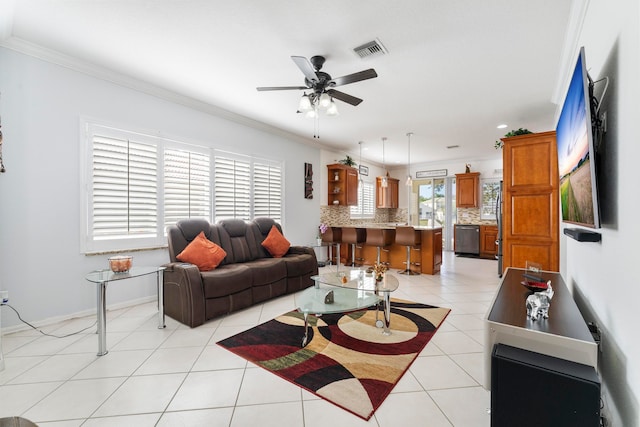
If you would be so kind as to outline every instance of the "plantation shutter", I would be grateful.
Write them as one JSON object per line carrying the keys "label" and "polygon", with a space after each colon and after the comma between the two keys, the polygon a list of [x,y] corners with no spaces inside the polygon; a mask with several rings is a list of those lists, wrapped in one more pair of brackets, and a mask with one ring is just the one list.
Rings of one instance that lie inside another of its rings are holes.
{"label": "plantation shutter", "polygon": [[210,220],[211,203],[210,184],[210,156],[206,154],[166,148],[164,152],[164,226],[173,225],[179,219],[196,217]]}
{"label": "plantation shutter", "polygon": [[254,217],[268,217],[281,222],[282,190],[282,172],[281,167],[272,165],[257,163],[257,161],[254,165]]}
{"label": "plantation shutter", "polygon": [[233,218],[247,220],[251,220],[251,166],[249,161],[240,160],[222,156],[215,156],[214,190],[215,194],[215,221]]}
{"label": "plantation shutter", "polygon": [[157,149],[155,145],[136,142],[131,140],[94,135],[92,161],[93,172],[92,189],[93,199],[91,215],[91,232],[94,240],[155,236],[157,229],[157,211],[158,207],[157,192]]}
{"label": "plantation shutter", "polygon": [[353,218],[373,218],[375,214],[375,208],[374,204],[375,198],[375,192],[374,185],[370,182],[360,181],[358,189],[358,206],[352,206],[350,210],[350,216]]}

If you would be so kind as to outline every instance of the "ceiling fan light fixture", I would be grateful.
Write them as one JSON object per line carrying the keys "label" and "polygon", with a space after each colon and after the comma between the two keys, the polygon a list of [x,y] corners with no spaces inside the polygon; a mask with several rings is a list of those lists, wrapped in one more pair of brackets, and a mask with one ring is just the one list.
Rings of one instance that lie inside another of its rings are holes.
{"label": "ceiling fan light fixture", "polygon": [[305,114],[305,118],[313,118],[317,117],[317,111],[313,108],[312,108],[308,110],[303,114]]}
{"label": "ceiling fan light fixture", "polygon": [[330,96],[325,92],[326,93],[322,93],[319,98],[319,103],[320,107],[324,108],[328,108],[329,107],[332,100]]}
{"label": "ceiling fan light fixture", "polygon": [[307,112],[311,110],[312,110],[312,105],[311,101],[309,97],[305,92],[301,98],[299,102],[299,105],[298,110],[302,112]]}
{"label": "ceiling fan light fixture", "polygon": [[339,115],[339,113],[337,105],[333,99],[331,97],[329,105],[326,112],[327,116],[335,116]]}

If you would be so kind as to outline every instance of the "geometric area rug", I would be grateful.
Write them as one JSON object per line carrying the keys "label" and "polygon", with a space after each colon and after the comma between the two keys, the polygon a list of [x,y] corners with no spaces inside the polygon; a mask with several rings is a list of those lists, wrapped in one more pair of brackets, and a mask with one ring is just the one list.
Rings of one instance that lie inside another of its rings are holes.
{"label": "geometric area rug", "polygon": [[376,314],[373,308],[347,313],[325,314],[320,317],[309,316],[309,323],[312,327],[307,346],[301,349],[304,325],[303,315],[297,311],[292,311],[255,327],[218,342],[221,346],[255,364],[366,420],[370,418],[385,399],[435,333],[451,310],[402,300],[391,299],[391,335],[384,336],[381,329],[375,327]]}

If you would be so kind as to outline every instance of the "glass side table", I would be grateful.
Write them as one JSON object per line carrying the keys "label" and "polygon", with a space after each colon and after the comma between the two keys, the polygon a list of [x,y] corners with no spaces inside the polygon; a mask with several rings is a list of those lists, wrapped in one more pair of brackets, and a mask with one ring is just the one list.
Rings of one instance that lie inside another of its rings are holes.
{"label": "glass side table", "polygon": [[97,284],[97,328],[99,347],[97,355],[102,356],[108,353],[106,345],[106,287],[107,283],[149,275],[156,274],[157,281],[158,301],[158,329],[165,328],[165,322],[163,302],[163,272],[166,267],[133,267],[127,272],[115,273],[110,270],[99,270],[88,273],[84,278],[88,281]]}

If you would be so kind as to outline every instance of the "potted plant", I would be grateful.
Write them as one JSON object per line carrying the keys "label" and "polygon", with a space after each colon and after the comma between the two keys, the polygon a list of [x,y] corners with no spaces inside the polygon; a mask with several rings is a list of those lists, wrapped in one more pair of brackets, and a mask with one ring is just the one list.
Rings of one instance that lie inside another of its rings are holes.
{"label": "potted plant", "polygon": [[317,239],[317,246],[322,246],[322,237],[321,235],[325,233],[327,231],[328,227],[326,224],[322,223],[321,223],[318,228]]}
{"label": "potted plant", "polygon": [[344,165],[352,167],[356,164],[354,160],[348,155],[347,155],[345,159],[339,160],[339,163]]}
{"label": "potted plant", "polygon": [[[506,134],[505,133],[505,137],[510,137],[528,134],[534,133],[526,129],[520,128],[516,130],[512,130]],[[493,148],[498,149],[503,147],[503,141],[501,140],[496,140]]]}

